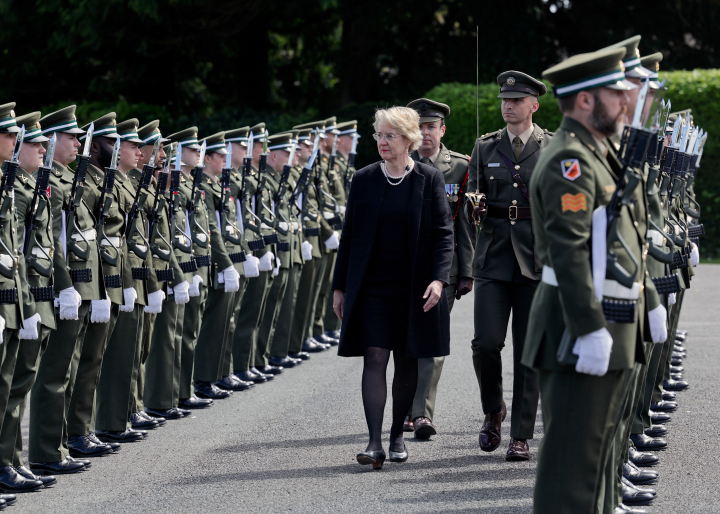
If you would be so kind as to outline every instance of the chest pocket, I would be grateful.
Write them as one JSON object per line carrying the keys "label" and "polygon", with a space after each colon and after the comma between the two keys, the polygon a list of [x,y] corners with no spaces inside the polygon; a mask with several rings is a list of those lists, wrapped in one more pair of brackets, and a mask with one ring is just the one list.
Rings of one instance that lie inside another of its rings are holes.
{"label": "chest pocket", "polygon": [[507,202],[506,198],[509,178],[511,179],[510,174],[504,163],[498,163],[500,166],[485,166],[485,176],[487,184],[487,194],[489,202]]}

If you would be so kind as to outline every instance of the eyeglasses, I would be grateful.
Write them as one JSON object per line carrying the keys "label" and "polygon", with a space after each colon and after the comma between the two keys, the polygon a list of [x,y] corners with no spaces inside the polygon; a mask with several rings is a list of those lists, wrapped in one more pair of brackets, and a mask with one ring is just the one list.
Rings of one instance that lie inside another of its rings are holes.
{"label": "eyeglasses", "polygon": [[384,138],[389,143],[401,137],[400,135],[396,134],[383,134],[379,132],[373,134],[373,138],[377,141],[379,141]]}

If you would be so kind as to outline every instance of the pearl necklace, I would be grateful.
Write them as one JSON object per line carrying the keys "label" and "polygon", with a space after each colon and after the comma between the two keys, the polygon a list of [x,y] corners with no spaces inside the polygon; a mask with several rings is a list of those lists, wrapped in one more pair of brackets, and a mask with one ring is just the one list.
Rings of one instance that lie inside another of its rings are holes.
{"label": "pearl necklace", "polygon": [[[388,173],[386,165],[385,160],[381,160],[381,169],[385,176],[388,183],[392,186],[397,186],[401,184],[406,176],[410,173],[411,170],[410,165],[407,165],[405,169],[405,173],[400,177],[393,177]],[[397,180],[399,178],[399,182],[393,182],[390,180]]]}

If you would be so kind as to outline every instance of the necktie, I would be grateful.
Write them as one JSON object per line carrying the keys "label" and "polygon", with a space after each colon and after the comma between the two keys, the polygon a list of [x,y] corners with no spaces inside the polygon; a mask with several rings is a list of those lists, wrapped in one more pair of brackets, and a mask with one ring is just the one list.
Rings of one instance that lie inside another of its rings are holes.
{"label": "necktie", "polygon": [[425,157],[421,158],[420,162],[424,164],[431,165],[432,165],[429,158]]}
{"label": "necktie", "polygon": [[516,162],[517,161],[522,153],[523,147],[522,140],[517,135],[513,140],[513,149]]}

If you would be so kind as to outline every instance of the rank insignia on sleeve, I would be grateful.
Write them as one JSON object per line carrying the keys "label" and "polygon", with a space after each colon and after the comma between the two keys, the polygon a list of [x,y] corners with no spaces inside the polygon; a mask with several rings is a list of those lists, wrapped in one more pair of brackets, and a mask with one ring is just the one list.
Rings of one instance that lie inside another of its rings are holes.
{"label": "rank insignia on sleeve", "polygon": [[574,195],[567,193],[561,196],[562,212],[570,211],[573,212],[583,211],[587,211],[587,201],[585,193],[579,193]]}
{"label": "rank insignia on sleeve", "polygon": [[561,165],[563,176],[567,179],[573,181],[578,178],[581,174],[580,165],[578,159],[570,159],[561,161]]}

